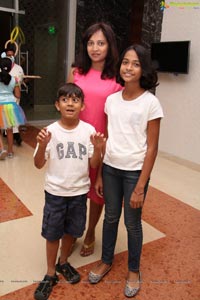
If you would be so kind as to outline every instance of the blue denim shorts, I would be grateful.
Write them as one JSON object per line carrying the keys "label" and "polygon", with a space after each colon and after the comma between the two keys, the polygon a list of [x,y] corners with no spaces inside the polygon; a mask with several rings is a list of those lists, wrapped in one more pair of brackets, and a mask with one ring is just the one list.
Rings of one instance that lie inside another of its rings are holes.
{"label": "blue denim shorts", "polygon": [[64,234],[69,234],[74,237],[78,238],[82,236],[85,229],[87,205],[86,204],[87,198],[87,194],[69,197],[56,196],[48,193],[49,192],[45,191],[45,204],[43,213],[42,236],[46,239],[50,241],[58,240],[58,239],[62,238]]}

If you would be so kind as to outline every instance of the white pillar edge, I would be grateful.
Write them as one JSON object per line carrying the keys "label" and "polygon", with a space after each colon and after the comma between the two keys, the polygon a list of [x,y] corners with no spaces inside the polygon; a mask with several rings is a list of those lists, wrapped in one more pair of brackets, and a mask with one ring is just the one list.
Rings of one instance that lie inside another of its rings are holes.
{"label": "white pillar edge", "polygon": [[76,30],[76,20],[77,4],[77,0],[68,0],[68,13],[67,11],[68,17],[68,24],[66,42],[67,42],[66,53],[66,71],[65,78],[67,79],[71,66],[72,62],[74,61],[75,55],[75,48]]}

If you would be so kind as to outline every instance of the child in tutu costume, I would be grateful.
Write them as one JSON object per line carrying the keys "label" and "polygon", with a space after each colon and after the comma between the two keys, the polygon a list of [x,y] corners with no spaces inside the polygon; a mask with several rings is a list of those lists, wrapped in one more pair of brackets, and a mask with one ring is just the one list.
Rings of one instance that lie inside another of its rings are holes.
{"label": "child in tutu costume", "polygon": [[26,120],[24,113],[21,107],[16,103],[15,98],[20,98],[20,91],[18,83],[15,78],[10,75],[9,73],[11,69],[12,65],[12,60],[7,57],[3,58],[0,58],[0,129],[4,129],[7,131],[7,135],[8,151],[5,150],[3,144],[2,138],[0,135],[0,160],[5,159],[6,155],[7,157],[12,158],[14,154],[13,151],[13,134],[12,127],[21,125],[25,124]]}

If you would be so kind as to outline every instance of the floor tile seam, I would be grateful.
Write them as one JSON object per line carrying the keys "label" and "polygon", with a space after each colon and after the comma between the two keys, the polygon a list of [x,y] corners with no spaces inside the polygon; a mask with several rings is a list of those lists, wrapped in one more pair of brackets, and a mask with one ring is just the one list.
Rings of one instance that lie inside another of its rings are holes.
{"label": "floor tile seam", "polygon": [[199,209],[195,207],[194,207],[187,202],[187,203],[185,202],[173,195],[173,193],[170,193],[165,191],[160,188],[155,187],[157,186],[151,185],[149,187],[154,189],[162,193],[166,196],[172,198],[178,202],[188,207],[193,209],[198,212],[200,212],[200,209]]}

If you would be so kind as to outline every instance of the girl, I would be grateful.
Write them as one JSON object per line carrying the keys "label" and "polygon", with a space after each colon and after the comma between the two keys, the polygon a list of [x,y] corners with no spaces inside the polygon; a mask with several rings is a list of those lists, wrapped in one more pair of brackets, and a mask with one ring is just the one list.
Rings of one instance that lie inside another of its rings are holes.
{"label": "girl", "polygon": [[[109,96],[105,105],[105,109],[108,119],[108,137],[105,154],[103,162],[103,187],[105,202],[105,214],[103,228],[103,239],[101,263],[93,270],[89,274],[89,281],[92,283],[98,283],[111,268],[114,256],[114,251],[117,237],[118,225],[122,209],[122,203],[124,198],[124,217],[128,238],[128,271],[124,294],[128,297],[132,297],[136,295],[140,288],[140,258],[141,254],[143,237],[141,219],[142,209],[147,191],[150,175],[157,155],[160,123],[163,114],[161,106],[157,98],[147,90],[157,87],[157,75],[151,66],[148,54],[144,47],[140,45],[132,45],[123,52],[119,65],[119,75],[118,80],[125,87],[124,90]],[[99,191],[103,188],[100,184]]]}
{"label": "girl", "polygon": [[[105,134],[106,122],[106,117],[104,111],[104,106],[106,99],[109,95],[122,89],[122,86],[116,82],[115,78],[116,72],[116,63],[118,58],[118,54],[115,37],[114,33],[110,26],[104,23],[96,23],[87,29],[83,36],[82,43],[82,48],[71,70],[68,80],[68,82],[73,82],[82,88],[85,96],[85,108],[83,112],[81,112],[80,119],[93,125],[96,129],[98,131]],[[95,229],[101,214],[104,203],[104,199],[102,198],[102,194],[97,195],[95,189],[95,183],[97,175],[97,169],[91,169],[90,172],[91,188],[89,194],[90,202],[89,223],[85,238],[84,243],[80,252],[81,257],[91,255],[94,251],[95,233]]]}
{"label": "girl", "polygon": [[13,151],[13,132],[12,127],[21,125],[25,123],[25,117],[23,111],[19,105],[15,101],[15,97],[20,99],[20,90],[16,79],[9,74],[12,66],[12,60],[8,57],[0,58],[0,128],[6,129],[7,133],[8,153],[4,150],[3,143],[1,139],[0,146],[0,159],[4,159],[6,155],[10,158],[12,158],[14,154]]}

